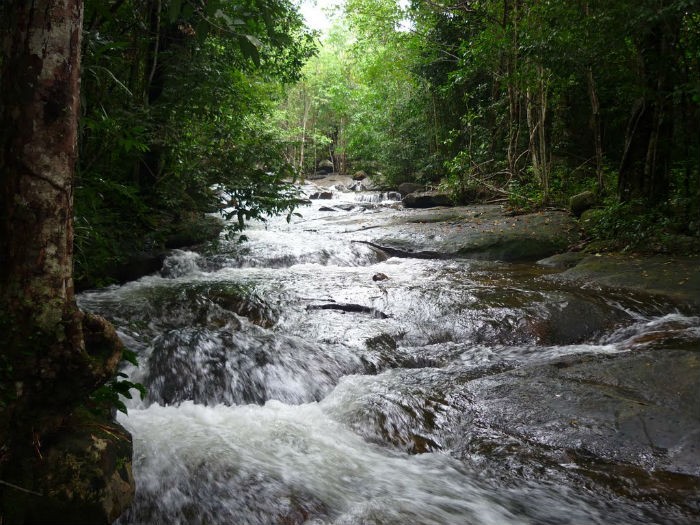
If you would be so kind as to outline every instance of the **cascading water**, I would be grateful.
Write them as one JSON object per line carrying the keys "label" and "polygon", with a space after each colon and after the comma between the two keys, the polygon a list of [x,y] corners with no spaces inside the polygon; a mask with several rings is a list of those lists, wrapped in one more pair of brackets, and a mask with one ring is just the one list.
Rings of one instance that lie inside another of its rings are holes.
{"label": "cascading water", "polygon": [[[105,315],[115,324],[127,345],[138,353],[141,366],[127,370],[133,380],[147,385],[147,399],[133,401],[121,423],[134,434],[135,502],[120,524],[485,524],[691,523],[700,517],[700,504],[692,496],[699,472],[654,478],[654,468],[665,469],[662,454],[645,458],[643,446],[618,449],[628,476],[618,487],[608,479],[616,461],[592,435],[605,437],[607,430],[585,422],[586,412],[563,416],[579,434],[547,433],[547,413],[577,410],[561,403],[575,394],[578,404],[599,393],[575,390],[621,356],[629,360],[659,348],[698,348],[700,319],[675,312],[669,306],[640,303],[625,296],[564,287],[546,278],[546,269],[470,260],[395,259],[352,236],[373,213],[400,213],[384,195],[359,198],[349,192],[328,201],[314,201],[291,225],[279,219],[252,227],[247,244],[223,244],[220,253],[206,256],[179,250],[166,261],[162,273],[121,286],[81,294],[81,307]],[[680,419],[692,431],[676,453],[691,454],[700,434],[699,425]],[[674,485],[681,501],[670,501],[654,491],[665,483]],[[635,397],[628,388],[611,383],[605,395]],[[551,390],[542,397],[529,397],[540,383]],[[528,399],[545,399],[552,403],[538,411]],[[576,440],[592,442],[587,458]],[[512,403],[500,404],[502,397],[515,396]],[[692,367],[692,354],[681,356]]]}

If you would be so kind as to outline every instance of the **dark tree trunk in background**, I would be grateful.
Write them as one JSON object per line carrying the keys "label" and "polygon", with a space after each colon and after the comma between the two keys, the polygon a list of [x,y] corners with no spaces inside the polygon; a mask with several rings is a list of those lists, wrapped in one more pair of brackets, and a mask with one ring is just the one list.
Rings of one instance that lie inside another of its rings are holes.
{"label": "dark tree trunk in background", "polygon": [[[21,484],[37,486],[32,477],[39,476],[50,448],[51,437],[89,393],[114,374],[123,350],[112,327],[100,318],[81,313],[75,303],[72,275],[73,219],[73,180],[77,148],[82,18],[82,0],[10,0],[5,3],[2,21],[2,69],[0,98],[0,295],[0,479],[3,505],[22,494],[6,484],[19,478]],[[0,514],[0,523],[20,522],[4,516],[5,507]]]}
{"label": "dark tree trunk in background", "polygon": [[679,41],[682,22],[682,13],[663,18],[657,12],[657,19],[647,28],[640,32],[638,47],[643,94],[634,109],[628,124],[618,186],[619,197],[624,202],[640,198],[651,204],[663,202],[668,197],[670,188],[670,172],[673,159],[673,92],[677,84],[676,71],[679,61]]}

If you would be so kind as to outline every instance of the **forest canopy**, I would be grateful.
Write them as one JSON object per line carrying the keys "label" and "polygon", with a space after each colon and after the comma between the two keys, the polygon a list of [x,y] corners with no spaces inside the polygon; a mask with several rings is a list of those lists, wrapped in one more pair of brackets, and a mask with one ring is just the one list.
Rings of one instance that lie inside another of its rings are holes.
{"label": "forest canopy", "polygon": [[236,204],[233,212],[240,228],[245,220],[291,210],[298,200],[291,183],[294,175],[280,153],[279,136],[267,121],[282,93],[282,85],[298,81],[302,64],[315,50],[315,35],[305,27],[296,7],[288,0],[199,1],[179,0],[117,0],[110,2],[86,1],[85,8],[81,131],[78,173],[76,183],[76,279],[79,284],[97,284],[124,260],[124,254],[150,250],[166,244],[173,228],[220,208],[223,195]]}
{"label": "forest canopy", "polygon": [[700,6],[696,0],[644,0],[640,2],[491,0],[451,1],[346,0],[343,15],[329,31],[318,54],[307,63],[304,79],[291,88],[283,109],[285,126],[297,140],[287,158],[303,171],[312,171],[320,155],[331,156],[340,171],[364,170],[380,177],[388,187],[409,180],[448,189],[457,201],[503,198],[516,208],[567,204],[570,196],[589,189],[606,208],[599,232],[610,237],[624,235],[632,218],[648,212],[648,223],[664,221],[677,233],[698,235],[700,191]]}

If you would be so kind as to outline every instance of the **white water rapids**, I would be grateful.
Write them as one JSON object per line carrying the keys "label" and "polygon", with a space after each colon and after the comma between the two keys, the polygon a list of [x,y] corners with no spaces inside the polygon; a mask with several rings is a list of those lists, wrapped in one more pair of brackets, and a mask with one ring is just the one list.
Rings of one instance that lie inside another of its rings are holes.
{"label": "white water rapids", "polygon": [[[178,251],[167,260],[161,274],[123,285],[81,294],[81,307],[105,315],[117,326],[124,341],[139,354],[140,367],[126,369],[132,380],[145,383],[150,393],[145,401],[131,400],[128,415],[118,419],[134,436],[135,503],[119,524],[292,524],[463,525],[655,523],[659,515],[654,504],[646,505],[568,478],[566,453],[550,464],[534,455],[493,466],[483,450],[462,451],[466,412],[477,402],[466,386],[471,379],[573,356],[611,356],[645,344],[643,335],[672,329],[686,340],[700,340],[700,320],[652,305],[636,308],[633,301],[559,289],[543,280],[538,271],[514,265],[463,260],[393,259],[362,242],[362,218],[402,213],[392,201],[377,202],[377,195],[343,193],[332,200],[316,201],[290,224],[279,218],[251,228],[247,244],[223,244],[220,253],[204,255]],[[686,514],[670,515],[668,523],[683,523]],[[556,325],[561,317],[573,327],[564,332]],[[583,331],[593,321],[607,331]],[[378,274],[390,279],[372,280]]]}

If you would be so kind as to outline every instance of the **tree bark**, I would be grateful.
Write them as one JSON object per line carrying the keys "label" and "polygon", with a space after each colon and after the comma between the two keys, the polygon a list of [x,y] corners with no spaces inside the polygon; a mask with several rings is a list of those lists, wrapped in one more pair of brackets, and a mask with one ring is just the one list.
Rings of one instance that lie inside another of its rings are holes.
{"label": "tree bark", "polygon": [[41,461],[44,438],[57,429],[75,406],[84,400],[89,393],[113,375],[121,357],[122,347],[112,327],[102,319],[81,313],[75,303],[72,274],[73,240],[73,178],[77,152],[82,16],[82,0],[10,0],[7,5],[8,19],[3,31],[2,89],[0,93],[0,318],[0,449],[0,471],[16,450],[32,448]]}
{"label": "tree bark", "polygon": [[527,121],[529,130],[529,148],[533,171],[542,190],[543,203],[548,202],[551,165],[547,134],[548,95],[549,87],[548,72],[539,64],[534,67],[537,77],[534,87],[529,87],[526,92],[527,99],[526,106]]}
{"label": "tree bark", "polygon": [[603,165],[604,159],[603,152],[600,109],[600,105],[594,76],[592,66],[586,68],[587,87],[591,108],[591,114],[590,125],[593,135],[595,152],[597,188],[598,193],[602,194],[604,190]]}

